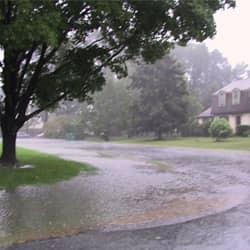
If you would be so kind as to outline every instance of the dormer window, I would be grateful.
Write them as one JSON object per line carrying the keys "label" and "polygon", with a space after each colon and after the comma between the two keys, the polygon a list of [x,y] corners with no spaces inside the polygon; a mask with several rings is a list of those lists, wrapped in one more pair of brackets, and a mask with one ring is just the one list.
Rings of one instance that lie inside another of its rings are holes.
{"label": "dormer window", "polygon": [[225,92],[220,92],[218,98],[218,106],[220,107],[224,107],[226,103],[226,96]]}
{"label": "dormer window", "polygon": [[241,93],[239,89],[234,89],[232,92],[232,103],[233,105],[237,105],[240,104],[240,97]]}

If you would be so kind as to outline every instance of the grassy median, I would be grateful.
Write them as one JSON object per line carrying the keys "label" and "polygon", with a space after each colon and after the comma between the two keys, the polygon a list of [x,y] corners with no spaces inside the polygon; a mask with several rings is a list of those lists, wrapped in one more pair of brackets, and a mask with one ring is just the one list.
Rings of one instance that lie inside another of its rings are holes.
{"label": "grassy median", "polygon": [[73,161],[65,160],[55,156],[31,150],[21,148],[17,148],[17,157],[19,161],[21,166],[29,165],[32,168],[16,168],[0,167],[0,187],[5,188],[12,188],[16,187],[20,185],[41,184],[49,184],[64,180],[67,180],[73,177],[78,175],[82,171],[89,173],[94,173],[94,168],[86,164],[81,163]]}
{"label": "grassy median", "polygon": [[119,143],[131,143],[149,145],[155,146],[172,147],[188,147],[195,148],[214,149],[218,149],[239,150],[250,151],[250,137],[233,137],[217,142],[216,143],[214,139],[207,137],[189,137],[185,138],[179,138],[163,140],[156,140],[148,138],[142,138],[120,139],[115,139],[114,142]]}

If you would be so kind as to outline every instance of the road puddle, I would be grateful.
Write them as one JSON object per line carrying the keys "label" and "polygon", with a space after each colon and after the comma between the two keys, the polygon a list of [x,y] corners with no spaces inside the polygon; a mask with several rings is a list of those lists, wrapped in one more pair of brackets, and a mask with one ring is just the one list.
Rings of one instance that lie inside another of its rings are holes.
{"label": "road puddle", "polygon": [[[129,200],[125,199],[128,193],[122,193],[123,185],[119,192],[114,192],[110,185],[105,188],[105,182],[100,181],[101,176],[86,177],[82,176],[67,182],[63,182],[55,185],[50,185],[38,187],[22,187],[12,190],[2,190],[0,193],[0,245],[8,245],[38,239],[43,239],[51,237],[59,237],[94,230],[109,231],[125,229],[136,229],[177,223],[211,214],[217,213],[235,206],[241,202],[241,196],[225,194],[208,197],[192,198],[186,194],[189,198],[173,199],[157,208],[157,194],[151,195],[149,199],[145,199],[139,202],[134,199]],[[178,197],[186,196],[183,194]]]}
{"label": "road puddle", "polygon": [[148,210],[142,213],[132,214],[131,215],[118,217],[112,221],[106,228],[107,231],[114,230],[137,229],[163,225],[169,225],[183,222],[202,217],[218,213],[232,208],[240,204],[245,197],[244,195],[226,194],[222,195],[216,195],[216,197],[200,197],[196,199],[175,199],[167,203],[166,205],[159,208]]}

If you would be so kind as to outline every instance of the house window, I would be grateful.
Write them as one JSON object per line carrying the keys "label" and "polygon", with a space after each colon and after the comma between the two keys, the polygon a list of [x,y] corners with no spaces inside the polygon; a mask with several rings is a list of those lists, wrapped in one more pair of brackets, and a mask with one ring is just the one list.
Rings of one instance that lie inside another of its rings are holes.
{"label": "house window", "polygon": [[232,92],[232,104],[235,105],[240,104],[240,93],[241,93],[239,89],[234,89]]}
{"label": "house window", "polygon": [[236,126],[242,125],[241,124],[241,116],[236,116]]}
{"label": "house window", "polygon": [[220,92],[219,94],[218,101],[218,106],[220,107],[224,107],[226,103],[226,94],[224,92]]}

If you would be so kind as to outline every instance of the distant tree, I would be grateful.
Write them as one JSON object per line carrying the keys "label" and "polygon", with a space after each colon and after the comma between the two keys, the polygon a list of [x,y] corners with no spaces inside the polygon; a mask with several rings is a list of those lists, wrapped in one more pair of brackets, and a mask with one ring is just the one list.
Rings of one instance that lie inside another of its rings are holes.
{"label": "distant tree", "polygon": [[241,63],[240,63],[236,65],[235,66],[232,70],[232,80],[240,80],[244,78],[248,78],[250,76],[249,73],[250,73],[249,70],[249,65],[243,62]]}
{"label": "distant tree", "polygon": [[[192,39],[200,41],[215,34],[215,24],[213,15],[216,11],[225,7],[235,5],[235,0],[215,0],[211,1],[203,0],[175,1],[157,0],[153,1],[123,0],[118,1],[102,0],[80,1],[64,0],[0,0],[0,48],[3,53],[3,59],[0,59],[0,77],[3,84],[4,98],[0,106],[1,126],[3,141],[1,163],[7,165],[16,165],[16,134],[26,121],[63,99],[69,99],[78,98],[83,101],[88,94],[98,90],[105,82],[103,75],[103,68],[107,67],[121,76],[126,74],[125,61],[136,56],[141,56],[147,61],[153,61],[160,57],[176,43],[184,44]],[[27,112],[27,107],[32,104],[38,108],[32,112]]]}
{"label": "distant tree", "polygon": [[65,113],[67,114],[62,114],[50,117],[50,119],[46,123],[44,127],[44,136],[48,138],[67,138],[67,140],[71,134],[74,139],[83,139],[84,137],[84,132],[83,128],[79,124],[78,116],[74,114],[73,114]]}
{"label": "distant tree", "polygon": [[128,89],[130,82],[129,78],[125,78],[121,80],[116,79],[110,75],[108,78],[107,82],[102,91],[95,93],[92,98],[91,104],[84,103],[86,104],[81,105],[80,112],[81,117],[80,122],[85,130],[89,132],[93,132],[97,136],[104,136],[107,140],[111,136],[120,136],[123,132],[127,134],[130,126],[131,120],[130,106],[132,101],[135,96],[134,90]]}
{"label": "distant tree", "polygon": [[196,95],[199,101],[203,108],[206,108],[211,105],[211,99],[212,93],[225,85],[230,83],[233,79],[241,79],[247,76],[247,65],[243,63],[239,64],[234,67],[231,66],[226,58],[217,50],[209,51],[205,44],[191,44],[186,47],[178,47],[174,52],[177,58],[183,66],[188,76],[189,80],[189,88],[193,95]]}
{"label": "distant tree", "polygon": [[139,98],[135,102],[133,108],[134,126],[142,132],[154,132],[158,139],[162,139],[162,134],[171,132],[175,129],[177,129],[187,120],[188,97],[187,86],[185,77],[181,67],[176,61],[176,60],[169,56],[165,56],[162,60],[157,61],[155,65],[144,65],[138,68],[135,75],[133,76],[132,87],[139,90]]}

